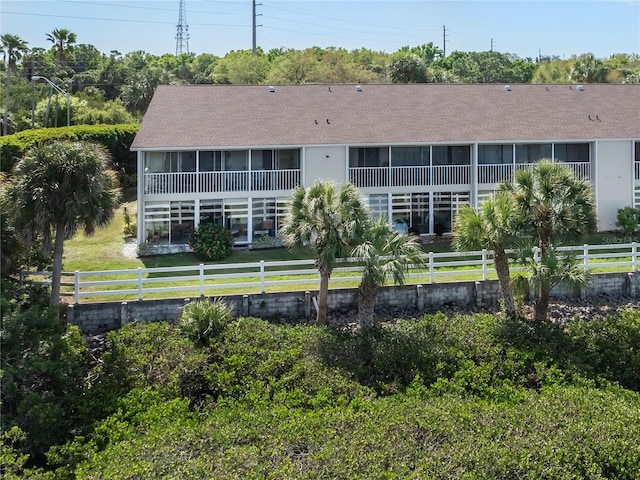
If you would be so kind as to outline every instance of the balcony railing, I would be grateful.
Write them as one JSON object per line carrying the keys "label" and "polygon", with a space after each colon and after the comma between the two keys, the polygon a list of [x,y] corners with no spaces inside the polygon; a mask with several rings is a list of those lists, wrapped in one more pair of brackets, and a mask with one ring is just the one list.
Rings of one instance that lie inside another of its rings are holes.
{"label": "balcony railing", "polygon": [[289,190],[300,185],[301,174],[299,169],[292,170],[246,171],[230,171],[167,173],[146,173],[144,177],[145,181],[145,194],[155,195],[160,194],[176,194],[206,192],[268,191],[273,190]]}
{"label": "balcony railing", "polygon": [[458,185],[470,183],[470,165],[455,165],[453,166],[420,166],[390,167],[357,167],[349,168],[349,181],[358,187],[412,186],[439,185]]}
{"label": "balcony railing", "polygon": [[[494,184],[503,182],[503,181],[512,179],[515,171],[518,170],[535,167],[536,163],[519,163],[517,164],[488,164],[478,165],[478,183],[483,184]],[[590,170],[590,162],[563,162],[562,164],[569,167],[574,173],[576,177],[587,181],[591,179]]]}

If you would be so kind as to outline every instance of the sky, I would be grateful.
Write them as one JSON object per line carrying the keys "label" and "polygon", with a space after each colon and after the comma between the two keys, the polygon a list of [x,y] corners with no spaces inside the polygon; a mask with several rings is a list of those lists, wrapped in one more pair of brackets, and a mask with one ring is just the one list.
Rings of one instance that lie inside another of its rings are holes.
{"label": "sky", "polygon": [[[497,51],[533,59],[539,55],[566,58],[588,52],[603,59],[617,53],[640,54],[640,0],[563,0],[553,1],[531,0],[414,0],[410,1],[372,0],[345,1],[331,0],[258,0],[256,8],[256,42],[265,51],[276,48],[340,47],[349,50],[364,48],[391,53],[405,45],[414,46],[431,42],[448,54],[454,51]],[[55,29],[66,29],[76,34],[78,44],[90,44],[106,55],[114,49],[123,54],[139,50],[155,55],[176,54],[176,37],[179,20],[179,0],[118,1],[114,0],[0,0],[0,33],[17,35],[30,46],[49,49],[52,45],[45,37]],[[230,50],[252,49],[252,0],[219,1],[209,0],[185,0],[188,35],[188,51],[197,54],[208,53],[223,57]]]}

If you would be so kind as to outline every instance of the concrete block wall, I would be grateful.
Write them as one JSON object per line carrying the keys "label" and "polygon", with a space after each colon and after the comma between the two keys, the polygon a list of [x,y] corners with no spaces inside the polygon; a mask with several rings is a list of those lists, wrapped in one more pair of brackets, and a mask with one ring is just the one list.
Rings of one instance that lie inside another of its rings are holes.
{"label": "concrete block wall", "polygon": [[[497,280],[443,283],[421,285],[387,286],[380,289],[377,300],[377,307],[388,307],[418,312],[442,306],[453,307],[475,306],[481,308],[496,306],[500,298],[500,288]],[[174,321],[180,316],[183,306],[193,299],[163,299],[126,302],[113,302],[70,305],[67,312],[67,321],[79,325],[82,331],[88,333],[118,328],[132,321]],[[253,316],[258,317],[309,320],[316,316],[312,297],[317,297],[318,291],[299,291],[244,295],[223,296],[225,302],[231,306],[234,316]],[[640,297],[640,272],[630,273],[614,273],[593,275],[591,286],[581,292],[568,289],[555,288],[551,294],[556,297],[569,297],[597,295],[624,296],[635,298]],[[329,294],[329,311],[349,311],[357,309],[357,288],[331,290]]]}

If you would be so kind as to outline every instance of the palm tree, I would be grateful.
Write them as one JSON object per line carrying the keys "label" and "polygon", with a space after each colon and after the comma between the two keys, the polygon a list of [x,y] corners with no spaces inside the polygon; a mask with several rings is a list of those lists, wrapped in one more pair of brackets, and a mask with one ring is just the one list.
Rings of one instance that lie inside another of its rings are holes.
{"label": "palm tree", "polygon": [[103,146],[88,142],[56,141],[32,148],[17,164],[6,193],[7,200],[13,207],[10,220],[16,231],[20,233],[26,245],[40,242],[49,253],[53,242],[53,259],[51,293],[51,305],[57,305],[59,301],[64,241],[74,236],[81,227],[87,235],[92,234],[96,227],[108,224],[114,215],[120,196],[115,173],[110,167],[111,157]]}
{"label": "palm tree", "polygon": [[[52,33],[46,35],[46,39],[54,44],[56,64],[55,63],[54,78],[54,82],[57,76],[59,81],[61,76],[60,69],[65,66],[68,53],[73,48],[72,44],[76,42],[76,34],[71,32],[67,29],[54,29]],[[49,110],[51,105],[51,99],[54,90],[53,85],[50,84],[48,100],[45,118],[45,126],[48,127]],[[56,91],[56,114],[58,111],[58,91]],[[57,114],[54,120],[56,120],[55,125],[57,128]]]}
{"label": "palm tree", "polygon": [[318,180],[307,189],[299,187],[292,192],[289,205],[281,232],[285,242],[290,247],[311,246],[316,256],[316,266],[320,275],[319,297],[318,301],[317,324],[324,326],[327,322],[328,289],[330,277],[338,259],[347,257],[351,252],[353,246],[361,239],[366,227],[369,217],[367,208],[359,192],[354,185],[349,183],[343,184],[339,191],[333,183]]}
{"label": "palm tree", "polygon": [[352,253],[353,259],[359,261],[362,265],[362,279],[358,288],[358,309],[357,320],[361,328],[367,328],[373,326],[375,305],[379,287],[385,285],[389,279],[396,285],[403,285],[405,281],[405,274],[411,266],[422,266],[425,262],[424,253],[415,236],[408,236],[391,229],[385,217],[382,217],[376,221],[370,223],[364,235],[362,243],[356,245]]}
{"label": "palm tree", "polygon": [[511,197],[502,192],[497,192],[494,196],[490,197],[483,202],[477,210],[469,205],[462,205],[457,214],[454,221],[454,232],[453,247],[459,251],[470,251],[484,249],[492,250],[495,268],[500,286],[505,312],[509,317],[514,318],[517,314],[515,306],[514,296],[510,278],[509,257],[506,251],[506,244],[513,238],[515,225],[514,220],[515,205]]}
{"label": "palm tree", "polygon": [[76,42],[77,38],[76,34],[71,32],[67,29],[54,29],[52,33],[46,35],[46,39],[54,44],[56,60],[59,66],[63,66],[66,61],[68,50],[72,48],[72,44]]}
{"label": "palm tree", "polygon": [[[548,159],[542,159],[533,169],[517,170],[514,181],[505,181],[499,188],[511,196],[516,206],[516,217],[521,237],[530,236],[536,243],[540,251],[541,264],[552,262],[557,255],[554,248],[568,242],[577,242],[585,234],[596,230],[596,217],[593,197],[590,185],[587,181],[576,178],[572,170],[567,166]],[[538,294],[535,304],[535,320],[546,321],[550,296],[551,281],[538,281]],[[554,271],[549,263],[542,271],[549,275]],[[571,280],[571,275],[566,275],[567,282]],[[567,271],[566,266],[557,271]]]}
{"label": "palm tree", "polygon": [[4,61],[7,65],[5,99],[5,105],[3,121],[3,135],[8,135],[8,130],[9,107],[10,91],[11,75],[16,69],[17,60],[21,59],[23,54],[27,49],[27,43],[15,35],[9,34],[0,35],[0,40],[2,47]]}

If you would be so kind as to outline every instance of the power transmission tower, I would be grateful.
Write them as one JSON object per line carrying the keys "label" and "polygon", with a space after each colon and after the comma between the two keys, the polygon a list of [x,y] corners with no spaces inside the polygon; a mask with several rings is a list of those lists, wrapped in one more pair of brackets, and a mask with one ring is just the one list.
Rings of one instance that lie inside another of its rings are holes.
{"label": "power transmission tower", "polygon": [[256,56],[257,43],[256,36],[256,31],[257,27],[263,26],[257,24],[257,16],[261,16],[263,14],[256,14],[256,6],[263,5],[260,3],[256,4],[256,0],[252,0],[252,19],[253,17],[252,26],[252,56]]}
{"label": "power transmission tower", "polygon": [[179,7],[179,18],[177,27],[176,42],[176,55],[180,55],[184,53],[189,53],[189,48],[188,43],[189,37],[188,30],[188,26],[186,22],[186,13],[185,0],[180,0]]}
{"label": "power transmission tower", "polygon": [[447,35],[446,31],[446,27],[447,26],[443,25],[443,58],[446,57],[446,39]]}

